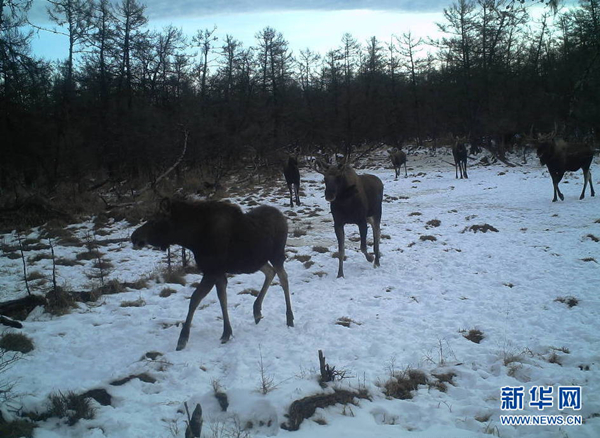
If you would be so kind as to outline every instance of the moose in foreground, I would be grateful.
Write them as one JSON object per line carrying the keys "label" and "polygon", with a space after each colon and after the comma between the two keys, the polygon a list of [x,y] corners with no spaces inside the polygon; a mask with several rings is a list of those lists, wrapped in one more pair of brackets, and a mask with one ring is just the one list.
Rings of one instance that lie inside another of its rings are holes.
{"label": "moose in foreground", "polygon": [[405,171],[405,177],[408,177],[407,170],[407,156],[405,152],[397,148],[392,148],[394,149],[388,150],[388,154],[390,155],[390,159],[394,168],[395,172],[395,179],[397,180],[400,173],[401,167],[404,163]]}
{"label": "moose in foreground", "polygon": [[[334,222],[334,228],[338,243],[339,267],[337,277],[344,277],[343,264],[345,252],[345,241],[344,224],[358,224],[360,235],[360,248],[368,261],[374,262],[375,267],[379,266],[380,252],[379,254],[380,227],[382,212],[383,191],[384,187],[382,182],[377,176],[368,174],[359,175],[347,164],[331,166],[321,163],[320,167],[326,170],[318,170],[324,175],[325,185],[325,198],[329,202]],[[367,222],[371,225],[373,232],[373,240],[374,256],[367,251]]]}
{"label": "moose in foreground", "polygon": [[455,170],[456,178],[458,178],[458,174],[460,170],[460,178],[463,179],[463,177],[468,180],[467,169],[467,160],[468,154],[467,149],[467,145],[464,138],[457,138],[452,148],[452,153],[454,158]]}
{"label": "moose in foreground", "polygon": [[594,153],[592,146],[584,143],[568,143],[562,139],[558,138],[553,134],[538,137],[537,146],[537,155],[542,165],[546,165],[552,179],[554,190],[553,202],[557,202],[557,196],[564,201],[564,197],[559,188],[558,184],[562,179],[566,171],[576,171],[582,168],[584,179],[584,184],[579,200],[584,199],[587,184],[589,183],[590,187],[591,197],[595,196],[590,168]]}
{"label": "moose in foreground", "polygon": [[216,201],[188,201],[164,199],[156,216],[134,231],[131,237],[134,247],[139,248],[147,244],[163,250],[174,244],[180,245],[192,251],[198,267],[203,274],[201,282],[192,295],[187,316],[178,341],[177,350],[185,348],[188,340],[192,321],[195,311],[201,301],[215,285],[221,307],[224,327],[221,339],[223,344],[231,338],[232,331],[227,310],[227,298],[226,294],[227,278],[226,274],[253,273],[259,270],[265,274],[263,286],[254,303],[254,319],[257,324],[261,319],[262,302],[276,273],[285,294],[287,325],[292,328],[294,318],[292,310],[287,274],[284,268],[285,250],[288,229],[286,219],[280,211],[271,206],[260,206],[245,213],[237,206],[229,203]]}
{"label": "moose in foreground", "polygon": [[300,175],[299,171],[297,158],[290,156],[287,161],[284,165],[283,170],[284,176],[289,190],[290,198],[290,207],[293,208],[294,206],[294,198],[297,206],[301,205],[299,195]]}

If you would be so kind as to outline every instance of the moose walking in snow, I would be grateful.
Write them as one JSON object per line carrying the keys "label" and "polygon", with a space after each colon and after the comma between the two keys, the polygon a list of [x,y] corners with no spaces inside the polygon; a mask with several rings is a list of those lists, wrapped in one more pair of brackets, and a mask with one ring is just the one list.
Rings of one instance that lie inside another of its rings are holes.
{"label": "moose walking in snow", "polygon": [[579,200],[584,199],[587,185],[589,183],[591,197],[595,196],[590,168],[594,153],[592,146],[584,143],[568,143],[562,139],[556,139],[554,133],[546,136],[540,136],[538,139],[537,154],[542,165],[546,165],[552,179],[554,190],[553,202],[557,202],[557,196],[564,201],[564,197],[559,188],[558,184],[562,179],[566,171],[576,171],[582,168],[584,179],[584,184]]}
{"label": "moose walking in snow", "polygon": [[404,165],[405,169],[405,177],[408,177],[407,170],[407,156],[405,152],[396,148],[392,149],[388,151],[393,166],[395,171],[395,179],[398,179],[402,165]]}
{"label": "moose walking in snow", "polygon": [[286,182],[289,190],[290,198],[290,207],[293,208],[294,204],[294,199],[297,206],[301,205],[299,197],[300,173],[299,174],[298,162],[295,157],[290,156],[287,161],[284,165],[283,171]]}
{"label": "moose walking in snow", "polygon": [[452,148],[452,153],[454,158],[456,179],[458,177],[459,170],[461,179],[465,178],[468,179],[467,170],[467,161],[468,155],[467,146],[464,139],[457,138]]}
{"label": "moose walking in snow", "polygon": [[198,268],[204,273],[201,282],[192,295],[187,316],[178,341],[177,350],[181,350],[186,346],[194,313],[199,304],[215,285],[222,311],[224,328],[221,340],[224,344],[231,338],[232,331],[227,310],[227,301],[226,290],[228,273],[253,273],[259,270],[265,274],[265,281],[254,303],[254,319],[257,324],[262,317],[261,311],[263,300],[276,273],[285,294],[287,325],[292,328],[294,319],[291,304],[287,273],[284,268],[285,250],[288,229],[286,219],[280,211],[271,206],[261,206],[244,213],[238,206],[224,202],[212,201],[202,201],[192,202],[164,199],[156,216],[134,231],[131,237],[134,247],[139,248],[147,244],[165,250],[171,245],[178,244],[193,252]]}
{"label": "moose walking in snow", "polygon": [[[379,266],[380,252],[379,254],[380,227],[382,212],[383,191],[384,185],[377,176],[368,174],[359,175],[348,165],[331,166],[320,164],[326,171],[321,171],[325,179],[325,198],[329,202],[334,222],[334,228],[338,243],[339,265],[337,277],[344,277],[343,264],[345,252],[345,237],[344,228],[345,224],[355,224],[359,227],[361,246],[361,250],[369,262],[374,262],[374,266]],[[374,256],[367,251],[367,222],[371,225],[373,232],[373,240]]]}

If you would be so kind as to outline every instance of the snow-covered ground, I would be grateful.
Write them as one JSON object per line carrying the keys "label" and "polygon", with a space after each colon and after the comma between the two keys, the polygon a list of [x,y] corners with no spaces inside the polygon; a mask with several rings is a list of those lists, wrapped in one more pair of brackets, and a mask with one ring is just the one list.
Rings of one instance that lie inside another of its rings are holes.
{"label": "snow-covered ground", "polygon": [[[200,401],[204,412],[204,436],[357,437],[600,437],[600,198],[578,199],[582,185],[581,172],[568,174],[561,185],[566,201],[552,203],[552,186],[547,171],[531,156],[528,164],[510,168],[503,165],[469,167],[469,180],[455,179],[447,151],[432,157],[422,152],[409,153],[409,177],[395,180],[383,152],[368,168],[357,171],[377,174],[385,183],[380,268],[374,269],[359,251],[357,227],[347,226],[345,278],[337,279],[336,241],[320,174],[303,169],[303,206],[290,210],[283,185],[257,188],[254,195],[231,199],[244,205],[254,201],[275,205],[288,216],[290,227],[287,265],[296,327],[286,327],[284,298],[280,286],[274,283],[263,304],[263,320],[256,326],[252,314],[253,296],[239,293],[249,288],[261,289],[262,273],[230,277],[228,288],[229,311],[235,337],[221,345],[221,311],[214,290],[197,310],[187,348],[180,352],[174,350],[197,274],[187,274],[187,286],[150,282],[147,288],[104,296],[96,303],[81,306],[68,315],[53,317],[36,308],[20,331],[33,339],[36,348],[0,377],[17,383],[14,390],[25,410],[44,410],[49,393],[105,388],[112,396],[112,406],[97,406],[96,418],[68,426],[54,418],[41,423],[34,437],[184,437],[184,401],[192,408]],[[165,268],[165,254],[149,250],[133,251],[126,239],[134,229],[123,223],[108,223],[104,238],[118,241],[102,248],[103,259],[113,263],[108,277],[129,283]],[[319,409],[294,432],[279,428],[292,401],[333,389],[367,389],[372,399]],[[445,392],[423,384],[406,400],[385,397],[382,387],[392,374],[410,369],[423,371],[432,383],[434,374],[455,374]],[[502,426],[499,416],[506,415],[582,415],[583,426]],[[0,301],[23,296],[22,261],[1,255]],[[58,283],[73,290],[90,290],[93,259],[72,267],[58,265]],[[318,350],[323,350],[328,363],[346,376],[323,390],[318,383]],[[558,409],[559,387],[581,387],[581,410]],[[523,410],[502,411],[502,387],[524,387]],[[530,405],[530,389],[553,387],[552,405],[542,410]],[[55,245],[56,256],[71,259],[87,249]],[[134,379],[121,386],[110,385],[111,381],[145,373],[155,378],[155,384]],[[28,270],[51,275],[50,259],[29,262]],[[230,407],[223,413],[213,393],[217,385],[227,394]],[[476,329],[485,337],[476,344],[463,336]],[[92,222],[74,226],[76,234],[84,238]],[[487,224],[498,231],[474,232],[470,226]],[[570,308],[556,298],[576,297],[578,304]],[[15,245],[15,234],[0,236],[4,245]],[[142,299],[141,307],[121,307],[122,302]],[[158,296],[166,286],[177,292],[167,297]],[[147,352],[163,353],[154,360],[145,357]],[[27,253],[27,258],[49,251],[44,249]],[[265,395],[260,390],[264,379],[270,390]],[[349,327],[336,324],[341,317],[350,322]]]}

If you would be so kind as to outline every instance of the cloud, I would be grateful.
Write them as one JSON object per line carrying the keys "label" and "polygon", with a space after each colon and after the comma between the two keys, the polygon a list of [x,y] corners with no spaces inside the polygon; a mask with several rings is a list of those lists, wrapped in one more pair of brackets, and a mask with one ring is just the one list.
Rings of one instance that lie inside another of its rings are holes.
{"label": "cloud", "polygon": [[426,1],[412,0],[224,0],[201,1],[195,0],[179,0],[175,2],[170,0],[146,0],[146,13],[150,19],[156,18],[185,17],[250,12],[265,12],[306,11],[310,10],[321,11],[327,11],[365,9],[380,11],[388,10],[392,11],[423,12],[440,12],[449,5],[450,0],[430,0]]}

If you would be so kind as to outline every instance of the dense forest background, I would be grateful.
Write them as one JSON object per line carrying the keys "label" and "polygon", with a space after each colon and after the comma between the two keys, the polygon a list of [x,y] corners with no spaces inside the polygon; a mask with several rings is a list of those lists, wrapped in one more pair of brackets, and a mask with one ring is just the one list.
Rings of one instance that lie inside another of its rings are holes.
{"label": "dense forest background", "polygon": [[[500,140],[516,133],[548,132],[558,127],[566,137],[597,136],[600,128],[600,0],[580,0],[577,6],[561,12],[546,6],[543,16],[533,19],[527,11],[536,1],[486,0],[459,0],[444,9],[444,22],[437,24],[445,37],[427,42],[407,34],[392,35],[389,41],[358,41],[349,33],[342,36],[339,46],[322,55],[307,49],[293,54],[284,35],[269,26],[257,32],[255,44],[247,48],[232,35],[219,35],[216,29],[201,29],[189,40],[175,26],[150,32],[143,2],[136,0],[118,1],[48,0],[49,18],[64,31],[69,50],[68,58],[59,63],[36,58],[29,47],[34,32],[44,32],[29,25],[28,14],[32,1],[0,0],[0,193],[5,205],[30,192],[52,193],[67,182],[81,192],[108,182],[127,181],[152,182],[176,161],[187,146],[178,172],[196,168],[206,179],[217,180],[243,159],[259,167],[272,161],[275,154],[285,150],[352,153],[356,148],[380,144],[399,146],[408,142],[419,144],[451,135],[470,135],[472,141],[495,138]],[[425,53],[425,43],[435,46],[433,53]]]}

